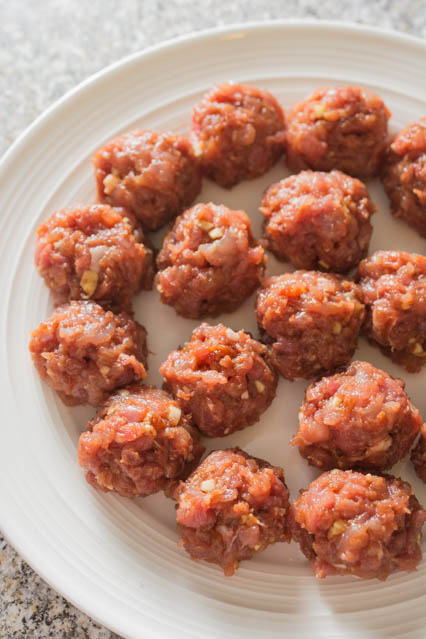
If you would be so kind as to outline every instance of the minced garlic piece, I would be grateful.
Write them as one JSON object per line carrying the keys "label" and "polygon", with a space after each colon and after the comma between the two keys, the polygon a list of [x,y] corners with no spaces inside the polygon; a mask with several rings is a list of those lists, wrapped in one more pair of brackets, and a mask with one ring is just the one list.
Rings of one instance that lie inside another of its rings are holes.
{"label": "minced garlic piece", "polygon": [[419,342],[417,342],[412,350],[412,353],[417,356],[423,357],[426,356],[426,352],[424,350],[422,346]]}
{"label": "minced garlic piece", "polygon": [[193,147],[194,155],[197,157],[201,156],[203,152],[203,144],[199,141],[193,145]]}
{"label": "minced garlic piece", "polygon": [[241,520],[242,523],[249,526],[253,526],[258,524],[258,520],[257,519],[252,513],[250,513],[242,515]]}
{"label": "minced garlic piece", "polygon": [[265,386],[261,381],[257,380],[256,379],[255,384],[256,388],[259,393],[263,393],[265,390]]}
{"label": "minced garlic piece", "polygon": [[319,119],[323,118],[324,115],[326,111],[326,106],[323,104],[318,104],[314,106],[314,113],[316,118]]}
{"label": "minced garlic piece", "polygon": [[334,335],[338,335],[340,334],[342,330],[342,326],[341,323],[337,322],[335,322],[333,326],[333,333]]}
{"label": "minced garlic piece", "polygon": [[201,484],[201,490],[204,492],[208,492],[212,491],[215,487],[215,481],[212,479],[208,480],[204,480]]}
{"label": "minced garlic piece", "polygon": [[89,270],[85,270],[80,281],[80,285],[84,292],[89,298],[95,291],[97,286],[98,280],[98,275],[96,272]]}
{"label": "minced garlic piece", "polygon": [[117,175],[110,174],[105,177],[103,181],[104,191],[105,195],[108,195],[112,193],[112,192],[120,181],[120,179]]}
{"label": "minced garlic piece", "polygon": [[329,269],[329,264],[326,262],[322,260],[319,260],[319,263],[323,268],[328,269]]}
{"label": "minced garlic piece", "polygon": [[170,404],[169,407],[168,416],[171,422],[176,425],[179,421],[181,417],[182,412],[180,408],[174,404]]}
{"label": "minced garlic piece", "polygon": [[203,230],[208,232],[209,231],[214,228],[214,224],[206,220],[198,220],[197,222],[197,226],[201,228]]}
{"label": "minced garlic piece", "polygon": [[248,391],[244,391],[241,396],[241,399],[249,399],[249,395]]}
{"label": "minced garlic piece", "polygon": [[340,520],[336,520],[330,528],[327,535],[328,539],[330,539],[335,536],[340,535],[344,532],[348,525],[349,524],[345,520],[339,519]]}
{"label": "minced garlic piece", "polygon": [[210,238],[215,240],[221,238],[224,234],[224,233],[223,229],[216,227],[217,228],[213,228],[209,233]]}
{"label": "minced garlic piece", "polygon": [[110,367],[106,366],[101,366],[100,369],[101,374],[105,377],[110,371]]}

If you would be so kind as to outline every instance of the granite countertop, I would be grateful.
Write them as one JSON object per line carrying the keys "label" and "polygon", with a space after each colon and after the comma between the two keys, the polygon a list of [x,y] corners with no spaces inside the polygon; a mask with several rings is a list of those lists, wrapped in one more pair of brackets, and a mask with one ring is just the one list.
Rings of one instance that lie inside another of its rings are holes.
{"label": "granite countertop", "polygon": [[[230,2],[214,0],[130,0],[42,0],[18,0],[0,3],[0,112],[3,117],[0,132],[0,155],[4,152],[20,133],[44,110],[67,91],[98,70],[128,54],[154,44],[189,32],[237,22],[274,19],[299,18],[343,20],[393,29],[426,38],[426,0],[321,0],[234,0]],[[20,558],[6,541],[0,537],[0,637],[11,639],[37,638],[110,639],[118,636],[94,622],[58,595]]]}

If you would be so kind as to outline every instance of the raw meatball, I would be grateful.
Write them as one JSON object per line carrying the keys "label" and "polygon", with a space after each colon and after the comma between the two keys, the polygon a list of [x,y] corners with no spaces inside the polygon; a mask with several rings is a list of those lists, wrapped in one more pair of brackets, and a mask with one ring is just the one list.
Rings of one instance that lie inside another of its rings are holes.
{"label": "raw meatball", "polygon": [[426,238],[426,118],[422,118],[408,126],[394,138],[388,150],[383,178],[384,187],[391,201],[392,210],[395,216],[400,217],[417,230],[422,236]]}
{"label": "raw meatball", "polygon": [[386,145],[387,127],[390,113],[379,97],[360,87],[349,86],[337,88],[317,88],[310,97],[294,106],[288,118],[287,145],[287,154],[288,165],[295,171],[310,168],[315,170],[328,171],[332,169],[338,169],[356,177],[369,178],[376,175],[380,169]]}
{"label": "raw meatball", "polygon": [[180,402],[185,413],[190,415],[194,424],[205,434],[215,437],[226,435],[255,423],[270,404],[275,396],[277,384],[277,375],[271,364],[268,349],[243,331],[235,332],[221,324],[214,326],[204,323],[194,330],[191,340],[179,350],[172,351],[159,369],[166,381],[166,385]]}
{"label": "raw meatball", "polygon": [[80,465],[85,469],[88,482],[97,488],[106,491],[115,491],[125,497],[146,496],[167,488],[176,479],[183,476],[188,467],[198,461],[204,449],[198,443],[197,430],[190,425],[177,402],[165,392],[151,386],[131,385],[111,395],[99,409],[94,419],[88,423],[88,430],[80,435],[78,454]]}
{"label": "raw meatball", "polygon": [[338,171],[327,173],[321,172],[303,171],[297,175],[291,176],[269,187],[263,197],[260,210],[266,217],[264,233],[268,248],[281,260],[288,260],[298,268],[328,270],[344,273],[357,265],[367,252],[372,230],[370,217],[376,210],[363,183]]}
{"label": "raw meatball", "polygon": [[420,439],[415,447],[412,452],[411,457],[415,470],[418,476],[426,483],[426,422],[422,427]]}
{"label": "raw meatball", "polygon": [[249,559],[256,553],[263,550],[271,543],[289,541],[286,522],[286,516],[289,504],[289,492],[285,483],[283,470],[264,461],[250,456],[239,448],[213,451],[179,488],[176,495],[178,502],[176,519],[181,537],[180,543],[194,560],[203,560],[220,565],[227,576],[233,575],[241,559]]}
{"label": "raw meatball", "polygon": [[379,476],[335,469],[321,475],[291,504],[289,515],[289,526],[292,538],[299,543],[304,554],[309,560],[316,577],[321,578],[331,575],[355,575],[362,578],[378,578],[383,580],[396,570],[413,571],[421,560],[420,533],[426,514],[413,493],[410,484],[392,476]]}
{"label": "raw meatball", "polygon": [[407,455],[422,425],[422,421],[418,411],[411,403],[404,391],[405,384],[402,380],[394,379],[384,372],[366,362],[355,361],[343,372],[330,377],[325,377],[308,387],[304,402],[299,413],[299,429],[291,443],[298,446],[301,454],[313,465],[325,470],[337,467],[343,469],[357,468],[362,470],[381,471],[389,468]]}
{"label": "raw meatball", "polygon": [[200,159],[205,174],[223,187],[229,188],[241,181],[255,178],[263,174],[277,161],[284,151],[285,145],[285,130],[284,113],[276,99],[267,91],[246,85],[225,83],[211,89],[193,111],[191,137],[196,154]]}
{"label": "raw meatball", "polygon": [[369,338],[379,344],[385,354],[389,355],[393,361],[404,366],[409,372],[418,372],[426,362],[426,256],[408,253],[401,251],[378,251],[361,262],[358,269],[358,274],[360,293],[367,310],[364,329]]}
{"label": "raw meatball", "polygon": [[157,260],[159,272],[156,279],[156,284],[161,296],[162,302],[173,306],[181,316],[193,318],[214,317],[221,313],[234,311],[260,284],[265,266],[264,250],[253,237],[249,218],[244,211],[231,211],[224,206],[211,204],[198,204],[183,213],[175,222],[174,226],[166,236]]}
{"label": "raw meatball", "polygon": [[180,213],[186,206],[190,205],[201,190],[201,171],[198,162],[193,153],[189,140],[182,136],[169,133],[160,133],[143,130],[137,130],[117,137],[97,150],[93,156],[98,200],[116,206],[121,206],[133,213],[147,230],[156,230]]}
{"label": "raw meatball", "polygon": [[114,209],[107,205],[93,205],[88,207],[56,211],[38,230],[35,258],[36,267],[53,293],[55,304],[62,304],[72,299],[91,299],[114,310],[131,310],[131,296],[142,288],[149,290],[152,286],[153,278],[153,252],[143,244],[143,235],[136,222],[126,217],[124,209]]}
{"label": "raw meatball", "polygon": [[359,299],[356,285],[331,274],[326,274],[315,271],[296,271],[269,278],[265,283],[265,287],[259,291],[257,302],[257,318],[263,341],[271,346],[275,364],[284,377],[291,380],[302,378],[318,377],[348,363],[356,348],[360,328],[364,318],[365,310]]}
{"label": "raw meatball", "polygon": [[34,363],[42,379],[58,392],[64,402],[69,405],[88,403],[96,406],[106,399],[110,391],[146,377],[146,367],[147,351],[145,329],[123,312],[117,315],[105,310],[99,305],[90,301],[73,301],[68,304],[58,307],[47,321],[42,323],[32,334],[30,349]]}

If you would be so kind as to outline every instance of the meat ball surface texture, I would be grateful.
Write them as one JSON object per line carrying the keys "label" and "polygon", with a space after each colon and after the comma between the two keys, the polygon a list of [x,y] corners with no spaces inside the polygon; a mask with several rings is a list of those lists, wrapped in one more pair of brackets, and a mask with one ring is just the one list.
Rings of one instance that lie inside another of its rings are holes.
{"label": "meat ball surface texture", "polygon": [[302,551],[309,560],[316,577],[321,578],[331,575],[353,575],[363,578],[377,578],[383,580],[396,570],[413,571],[421,560],[420,534],[426,515],[412,491],[410,484],[392,476],[379,476],[335,469],[322,474],[291,504],[288,521],[292,539],[299,543]]}
{"label": "meat ball surface texture", "polygon": [[417,230],[421,236],[426,237],[426,117],[409,125],[394,138],[388,149],[383,176],[384,187],[390,199],[393,214],[406,222]]}
{"label": "meat ball surface texture", "polygon": [[148,289],[152,288],[154,270],[152,250],[143,244],[144,237],[135,220],[127,217],[124,209],[115,209],[107,205],[93,205],[87,207],[57,211],[44,223],[38,228],[36,245],[35,262],[40,274],[53,294],[55,304],[62,304],[72,299],[91,299],[113,310],[131,310],[131,297],[142,288]]}
{"label": "meat ball surface texture", "polygon": [[234,311],[260,285],[265,266],[264,250],[252,235],[250,219],[244,211],[232,211],[224,206],[211,204],[198,204],[184,212],[175,222],[173,227],[165,238],[157,259],[158,273],[156,279],[156,285],[161,297],[161,301],[174,307],[177,313],[185,317],[194,318],[214,317],[221,313]]}
{"label": "meat ball surface texture", "polygon": [[378,343],[384,353],[390,356],[392,360],[401,365],[411,372],[418,372],[426,362],[426,256],[399,251],[378,251],[371,256],[362,261],[358,268],[358,276],[360,292],[367,311],[364,326],[365,332],[372,341]]}
{"label": "meat ball surface texture", "polygon": [[284,377],[291,380],[318,377],[348,363],[354,353],[365,312],[363,304],[360,302],[356,285],[331,274],[301,270],[269,278],[258,294],[257,305],[257,319],[263,342],[270,345],[275,365]]}
{"label": "meat ball surface texture", "polygon": [[212,88],[193,109],[191,138],[196,154],[200,160],[204,173],[221,186],[229,188],[242,181],[255,178],[263,174],[277,161],[284,151],[285,145],[285,124],[283,111],[276,99],[267,91],[246,85],[225,83]]}
{"label": "meat ball surface texture", "polygon": [[421,435],[419,439],[411,454],[411,460],[414,466],[415,470],[417,474],[424,483],[426,483],[426,423],[422,426]]}
{"label": "meat ball surface texture", "polygon": [[357,265],[367,252],[372,230],[370,217],[376,210],[362,182],[336,170],[329,173],[308,171],[303,171],[272,185],[265,191],[260,209],[265,217],[264,234],[268,247],[278,259],[291,262],[296,268],[314,269],[344,273]]}
{"label": "meat ball surface texture", "polygon": [[160,133],[144,130],[137,130],[119,136],[98,149],[93,156],[98,201],[125,208],[139,219],[144,229],[152,231],[156,230],[180,213],[187,206],[191,204],[201,190],[201,172],[199,164],[193,153],[189,140],[182,136],[169,133]]}
{"label": "meat ball surface texture", "polygon": [[277,374],[272,365],[268,349],[241,330],[237,332],[220,324],[215,326],[204,323],[195,329],[190,340],[179,350],[172,351],[160,368],[167,387],[180,403],[184,411],[201,432],[212,437],[224,436],[255,423],[270,404],[275,396],[277,384]]}
{"label": "meat ball surface texture", "polygon": [[47,321],[43,322],[32,333],[30,349],[34,363],[42,379],[58,392],[64,402],[69,405],[89,403],[96,406],[106,399],[108,393],[118,388],[146,377],[146,367],[147,351],[145,329],[123,312],[117,315],[105,310],[98,304],[88,301],[73,301],[57,308]]}
{"label": "meat ball surface texture", "polygon": [[205,449],[198,444],[198,433],[189,423],[177,402],[165,392],[151,386],[133,385],[112,394],[100,408],[95,418],[88,423],[88,430],[80,435],[78,452],[79,462],[86,472],[87,481],[95,487],[104,491],[115,491],[126,497],[146,496],[167,488],[170,483],[183,475],[187,467],[198,460]]}
{"label": "meat ball surface texture", "polygon": [[334,88],[318,88],[306,100],[295,105],[288,117],[287,140],[287,163],[294,172],[309,168],[322,171],[337,169],[355,177],[368,178],[375,176],[380,170],[386,144],[388,120],[390,113],[379,96],[375,95],[360,87],[349,86]]}
{"label": "meat ball surface texture", "polygon": [[286,520],[286,516],[289,504],[289,492],[285,483],[283,470],[264,461],[250,456],[238,448],[213,451],[179,488],[177,494],[178,501],[176,519],[180,536],[180,543],[194,560],[202,560],[217,564],[223,568],[225,575],[231,576],[238,567],[239,561],[251,558],[254,554],[263,550],[271,543],[289,541]]}
{"label": "meat ball surface texture", "polygon": [[302,406],[299,413],[299,429],[291,443],[298,446],[301,454],[312,465],[325,470],[335,468],[380,471],[390,468],[398,461],[407,456],[422,425],[422,420],[418,411],[411,403],[404,391],[405,383],[401,380],[395,379],[367,362],[355,361],[346,370],[331,377],[325,377],[309,386]]}

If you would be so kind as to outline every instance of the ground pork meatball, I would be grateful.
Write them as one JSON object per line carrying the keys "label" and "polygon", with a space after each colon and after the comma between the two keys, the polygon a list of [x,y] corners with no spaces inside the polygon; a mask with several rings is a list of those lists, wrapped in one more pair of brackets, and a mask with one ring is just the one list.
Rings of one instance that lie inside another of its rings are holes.
{"label": "ground pork meatball", "polygon": [[176,495],[178,502],[176,519],[180,536],[180,543],[194,560],[203,560],[220,565],[227,576],[233,575],[241,559],[249,559],[256,553],[263,550],[271,543],[289,541],[286,522],[286,516],[289,504],[289,492],[285,483],[283,470],[264,461],[250,456],[239,448],[213,451],[191,475],[185,482],[181,482]]}
{"label": "ground pork meatball", "polygon": [[269,249],[281,260],[292,262],[297,268],[314,269],[344,273],[357,265],[367,252],[372,230],[370,217],[376,210],[363,183],[338,171],[324,172],[303,171],[270,186],[265,192],[260,209],[265,217],[264,235]]}
{"label": "ground pork meatball", "polygon": [[383,176],[383,183],[386,191],[391,201],[392,210],[395,216],[399,217],[415,228],[422,236],[426,238],[426,117],[409,125],[394,138],[388,149]]}
{"label": "ground pork meatball", "polygon": [[226,435],[255,423],[270,404],[275,396],[277,384],[277,375],[271,364],[271,359],[267,348],[243,331],[236,332],[220,324],[215,326],[204,323],[195,329],[190,340],[180,350],[172,351],[159,369],[165,379],[167,388],[171,390],[193,422],[204,434],[215,437]]}
{"label": "ground pork meatball", "polygon": [[349,86],[337,88],[317,88],[310,97],[294,106],[288,118],[287,143],[287,161],[292,170],[297,171],[309,168],[322,171],[337,169],[356,177],[369,178],[376,175],[380,169],[385,149],[388,123],[390,113],[379,97],[360,87]]}
{"label": "ground pork meatball", "polygon": [[418,411],[411,403],[404,391],[405,384],[402,380],[394,379],[384,372],[366,362],[355,361],[346,370],[331,377],[325,377],[309,386],[306,392],[305,400],[299,412],[299,429],[291,443],[299,447],[300,454],[312,465],[325,470],[334,468],[382,471],[389,468],[407,455],[422,425],[422,420]]}
{"label": "ground pork meatball", "polygon": [[372,341],[378,343],[384,353],[411,372],[418,372],[426,362],[426,256],[408,253],[401,251],[378,251],[361,262],[358,269],[359,286],[362,298],[367,310],[364,326],[365,332]]}
{"label": "ground pork meatball", "polygon": [[244,211],[232,211],[224,206],[211,204],[198,204],[184,212],[175,222],[174,226],[166,236],[157,260],[159,272],[156,279],[156,286],[161,295],[161,301],[174,307],[176,312],[185,317],[193,318],[214,317],[221,313],[234,311],[260,284],[265,266],[264,250],[253,237],[249,218]]}
{"label": "ground pork meatball", "polygon": [[88,403],[96,406],[106,399],[108,393],[120,387],[146,377],[146,366],[147,350],[145,329],[123,312],[117,315],[105,310],[99,305],[90,301],[73,301],[68,304],[56,308],[50,318],[33,331],[30,345],[30,349],[34,363],[42,379],[58,392],[64,402],[69,405]]}
{"label": "ground pork meatball", "polygon": [[359,577],[385,579],[396,570],[413,571],[421,560],[420,533],[426,514],[413,493],[410,484],[392,476],[379,476],[335,469],[320,475],[290,506],[288,522],[292,538],[299,543],[302,551],[309,560],[316,577],[321,578],[331,575],[354,575]]}
{"label": "ground pork meatball", "polygon": [[112,394],[99,409],[95,418],[88,423],[88,430],[80,436],[78,454],[80,465],[85,469],[88,482],[97,488],[106,491],[115,491],[126,497],[146,496],[165,489],[177,479],[183,476],[188,468],[198,461],[205,449],[198,444],[197,430],[190,425],[177,402],[165,392],[151,386],[133,385]]}
{"label": "ground pork meatball", "polygon": [[255,178],[263,174],[279,159],[285,149],[284,113],[276,99],[267,91],[246,85],[226,83],[213,87],[193,110],[191,137],[196,154],[200,159],[204,173],[220,185],[229,188],[241,181]]}
{"label": "ground pork meatball", "polygon": [[331,274],[302,270],[269,278],[265,283],[265,287],[259,291],[257,302],[257,318],[262,340],[271,347],[275,365],[284,377],[291,380],[302,378],[307,379],[320,376],[348,363],[356,348],[359,331],[366,311],[359,299],[357,285]]}
{"label": "ground pork meatball", "polygon": [[115,209],[107,205],[93,205],[88,207],[57,211],[44,223],[38,229],[36,247],[35,262],[40,274],[53,294],[55,304],[62,304],[72,299],[91,299],[113,310],[131,310],[131,296],[142,288],[149,290],[152,286],[153,278],[153,252],[143,244],[143,235],[135,221],[126,216],[124,209]]}
{"label": "ground pork meatball", "polygon": [[411,460],[414,466],[416,472],[419,477],[426,483],[426,423],[422,425],[421,435],[417,444],[413,450],[411,456]]}
{"label": "ground pork meatball", "polygon": [[193,153],[189,140],[182,136],[169,133],[160,133],[143,130],[136,130],[117,137],[97,150],[93,157],[98,200],[116,206],[122,206],[131,212],[139,219],[146,230],[156,230],[180,213],[186,206],[190,205],[201,190],[201,171],[198,162]]}

